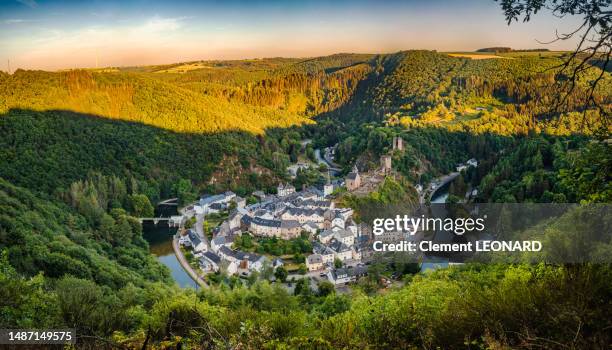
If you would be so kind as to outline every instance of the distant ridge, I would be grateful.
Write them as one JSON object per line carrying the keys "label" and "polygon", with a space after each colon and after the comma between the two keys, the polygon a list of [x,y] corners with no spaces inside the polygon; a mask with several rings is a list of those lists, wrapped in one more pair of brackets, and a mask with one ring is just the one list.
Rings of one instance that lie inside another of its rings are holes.
{"label": "distant ridge", "polygon": [[547,52],[551,50],[543,48],[533,49],[521,49],[515,50],[509,47],[490,47],[488,48],[482,48],[475,51],[478,52],[491,52],[495,53],[514,52]]}

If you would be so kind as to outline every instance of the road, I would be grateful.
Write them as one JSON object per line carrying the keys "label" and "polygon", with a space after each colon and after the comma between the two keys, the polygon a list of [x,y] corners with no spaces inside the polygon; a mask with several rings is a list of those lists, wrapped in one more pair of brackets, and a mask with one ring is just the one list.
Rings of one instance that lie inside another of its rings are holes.
{"label": "road", "polygon": [[324,154],[323,156],[325,161],[332,167],[338,169],[340,168],[340,166],[334,162],[331,155],[332,155],[331,150],[334,148],[332,147],[327,147],[325,150]]}
{"label": "road", "polygon": [[206,288],[208,286],[202,277],[193,269],[184,256],[184,255],[180,249],[177,236],[174,236],[172,242],[173,250],[178,260],[184,269],[199,286]]}
{"label": "road", "polygon": [[200,237],[209,250],[210,248],[210,243],[207,236],[204,233],[203,224],[205,220],[205,214],[196,214],[193,209],[187,209],[194,207],[192,206],[199,204],[196,202],[188,206],[179,209],[179,213],[186,218],[185,222],[195,216],[196,218],[196,222],[194,228],[196,232]]}
{"label": "road", "polygon": [[200,237],[203,243],[206,245],[207,249],[210,249],[210,243],[208,239],[208,238],[204,232],[203,223],[204,225],[205,218],[204,214],[196,214],[196,219],[195,228],[196,232]]}
{"label": "road", "polygon": [[340,169],[336,167],[321,156],[321,152],[320,149],[315,149],[315,157],[318,163],[321,164],[325,164],[328,168],[332,176],[337,176],[338,172],[339,174]]}

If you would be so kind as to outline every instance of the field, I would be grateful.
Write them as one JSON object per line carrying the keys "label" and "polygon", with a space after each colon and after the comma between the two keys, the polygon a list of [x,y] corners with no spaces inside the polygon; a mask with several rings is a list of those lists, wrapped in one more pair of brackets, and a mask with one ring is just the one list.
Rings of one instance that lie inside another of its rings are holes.
{"label": "field", "polygon": [[213,68],[206,63],[204,62],[191,62],[193,63],[188,63],[182,64],[165,69],[155,71],[155,73],[184,73],[200,69],[207,69]]}
{"label": "field", "polygon": [[519,58],[540,57],[544,57],[551,58],[560,57],[565,54],[570,53],[566,51],[512,51],[514,52],[499,53],[500,56],[506,57]]}
{"label": "field", "polygon": [[496,55],[484,53],[449,53],[448,55],[452,57],[455,57],[468,58],[476,60],[489,59],[494,59],[509,58],[511,57],[504,57]]}

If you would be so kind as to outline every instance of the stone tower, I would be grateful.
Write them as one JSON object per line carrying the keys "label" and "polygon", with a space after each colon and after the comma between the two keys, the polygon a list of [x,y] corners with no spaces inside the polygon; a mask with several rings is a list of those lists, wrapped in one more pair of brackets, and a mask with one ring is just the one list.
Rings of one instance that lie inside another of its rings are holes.
{"label": "stone tower", "polygon": [[393,150],[398,150],[403,151],[404,147],[403,146],[403,140],[401,137],[395,136],[393,139]]}
{"label": "stone tower", "polygon": [[392,168],[392,160],[391,156],[387,155],[383,155],[380,160],[381,162],[381,169],[384,174],[386,174],[390,172]]}

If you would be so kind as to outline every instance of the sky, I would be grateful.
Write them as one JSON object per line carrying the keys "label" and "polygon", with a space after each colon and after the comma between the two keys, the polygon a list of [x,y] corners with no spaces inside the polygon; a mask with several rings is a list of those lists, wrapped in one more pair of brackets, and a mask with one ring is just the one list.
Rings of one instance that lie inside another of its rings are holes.
{"label": "sky", "polygon": [[53,70],[75,68],[148,65],[214,59],[235,59],[273,57],[312,57],[342,52],[383,53],[412,49],[434,49],[440,51],[471,51],[482,47],[507,46],[514,48],[548,48],[552,50],[569,50],[575,43],[567,42],[544,45],[537,42],[552,40],[555,31],[568,32],[578,24],[579,18],[557,18],[548,13],[537,14],[530,22],[507,25],[498,1],[488,0],[318,1],[244,1],[186,1],[182,0],[164,1],[97,0],[89,1],[54,0],[0,0],[0,70],[31,69]]}

